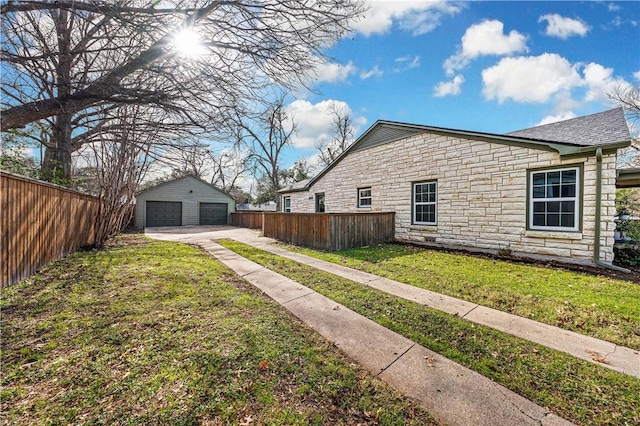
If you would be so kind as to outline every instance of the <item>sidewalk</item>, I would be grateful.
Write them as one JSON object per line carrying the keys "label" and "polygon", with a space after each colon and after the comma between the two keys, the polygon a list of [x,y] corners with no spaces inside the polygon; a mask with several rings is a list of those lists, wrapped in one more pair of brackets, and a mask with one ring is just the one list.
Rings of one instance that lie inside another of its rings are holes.
{"label": "sidewalk", "polygon": [[391,294],[457,316],[475,323],[487,326],[593,363],[613,370],[640,378],[640,352],[629,348],[535,321],[455,298],[364,272],[283,249],[272,245],[264,238],[244,238],[234,239],[269,252]]}
{"label": "sidewalk", "polygon": [[298,283],[244,258],[212,241],[198,240],[199,245],[274,300],[335,345],[348,356],[375,375],[421,405],[439,421],[448,425],[571,425],[571,423],[483,376],[429,350]]}

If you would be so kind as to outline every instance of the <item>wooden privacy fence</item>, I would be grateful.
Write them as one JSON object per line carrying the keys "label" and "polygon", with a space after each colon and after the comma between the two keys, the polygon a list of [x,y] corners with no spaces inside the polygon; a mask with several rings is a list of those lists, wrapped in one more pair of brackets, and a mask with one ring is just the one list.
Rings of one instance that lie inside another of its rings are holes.
{"label": "wooden privacy fence", "polygon": [[263,211],[244,211],[238,212],[238,211],[231,214],[231,225],[245,228],[256,229],[262,229],[263,225]]}
{"label": "wooden privacy fence", "polygon": [[50,184],[3,172],[0,172],[0,225],[1,277],[0,286],[5,287],[33,274],[44,265],[83,246],[94,243],[94,227],[98,206],[98,198]]}
{"label": "wooden privacy fence", "polygon": [[269,237],[298,245],[330,251],[333,251],[378,244],[395,240],[395,212],[390,212],[374,213],[263,213],[263,235]]}

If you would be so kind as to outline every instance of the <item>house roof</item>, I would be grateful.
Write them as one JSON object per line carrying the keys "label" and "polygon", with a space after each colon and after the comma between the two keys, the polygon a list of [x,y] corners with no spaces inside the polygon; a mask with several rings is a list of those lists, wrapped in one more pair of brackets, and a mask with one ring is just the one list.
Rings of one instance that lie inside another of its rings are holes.
{"label": "house roof", "polygon": [[158,184],[140,191],[136,193],[136,196],[149,191],[154,190],[160,187],[177,182],[178,181],[190,178],[190,179],[194,179],[202,183],[223,194],[231,198],[231,195],[219,188],[192,174],[187,174],[177,178],[162,182]]}
{"label": "house roof", "polygon": [[616,188],[640,188],[640,168],[628,168],[626,169],[620,169],[617,171]]}
{"label": "house roof", "polygon": [[301,181],[291,184],[286,187],[281,189],[280,192],[294,192],[304,190],[306,190],[307,184],[310,182],[311,178],[307,179],[305,179]]}
{"label": "house roof", "polygon": [[[630,136],[622,108],[617,108],[608,111],[505,134],[496,134],[388,121],[378,120],[332,163],[327,166],[317,175],[307,181],[303,181],[280,190],[283,193],[306,191],[318,180],[334,167],[349,153],[400,140],[417,134],[428,133],[529,148],[545,151],[558,152],[562,157],[583,156],[594,155],[597,147],[601,147],[604,152],[614,152],[630,145]],[[575,138],[569,138],[572,133]],[[555,136],[558,140],[550,139]]]}
{"label": "house roof", "polygon": [[583,145],[598,145],[617,142],[628,139],[630,137],[628,128],[623,109],[620,107],[606,111],[553,123],[507,133],[507,135],[516,136],[548,141],[571,143]]}

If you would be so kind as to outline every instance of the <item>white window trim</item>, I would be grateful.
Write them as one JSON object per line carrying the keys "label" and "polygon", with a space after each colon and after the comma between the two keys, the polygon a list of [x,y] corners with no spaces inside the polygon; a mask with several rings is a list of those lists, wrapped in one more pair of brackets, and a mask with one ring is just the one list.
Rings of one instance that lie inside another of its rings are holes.
{"label": "white window trim", "polygon": [[[528,229],[535,231],[549,231],[572,232],[580,232],[581,196],[582,184],[580,167],[568,167],[564,168],[560,168],[537,170],[529,170],[528,186],[529,196],[528,215],[529,225]],[[533,175],[538,173],[561,172],[576,170],[576,191],[574,197],[540,198],[533,198]],[[534,226],[534,202],[547,202],[554,201],[560,202],[565,201],[572,201],[575,203],[574,214],[574,227],[550,226]]]}
{"label": "white window trim", "polygon": [[[283,198],[283,212],[288,213],[292,212],[291,211],[291,197],[289,196]],[[289,206],[287,210],[287,207],[287,201],[289,201]]]}
{"label": "white window trim", "polygon": [[[438,188],[437,181],[433,180],[431,181],[414,182],[412,189],[412,224],[417,225],[437,225],[438,213]],[[416,185],[423,185],[426,184],[435,184],[435,196],[436,200],[433,202],[419,202],[419,203],[415,201],[416,193]],[[435,205],[435,222],[421,222],[417,221],[416,216],[416,205]]]}
{"label": "white window trim", "polygon": [[[361,188],[358,188],[358,200],[357,205],[358,203],[358,208],[371,208],[372,206],[372,196],[371,187],[365,187]],[[362,202],[363,199],[367,199],[371,202],[367,205],[363,205]],[[369,191],[369,196],[363,197],[362,194],[363,191]]]}

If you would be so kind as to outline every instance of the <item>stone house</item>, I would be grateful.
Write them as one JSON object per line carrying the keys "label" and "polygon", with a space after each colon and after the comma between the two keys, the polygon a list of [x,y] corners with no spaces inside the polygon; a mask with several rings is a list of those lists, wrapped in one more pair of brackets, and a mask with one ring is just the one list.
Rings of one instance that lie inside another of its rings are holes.
{"label": "stone house", "polygon": [[221,225],[226,225],[230,223],[230,213],[235,212],[235,201],[230,195],[202,180],[192,175],[188,175],[165,182],[139,192],[136,196],[135,223],[135,228],[170,226]]}
{"label": "stone house", "polygon": [[493,134],[385,121],[378,121],[355,141],[338,159],[311,179],[281,190],[283,210],[291,212],[351,212],[394,211],[396,215],[396,239],[439,246],[494,252],[502,250],[534,258],[549,258],[580,263],[611,262],[613,258],[617,150],[630,146],[630,136],[622,108],[505,134]]}

